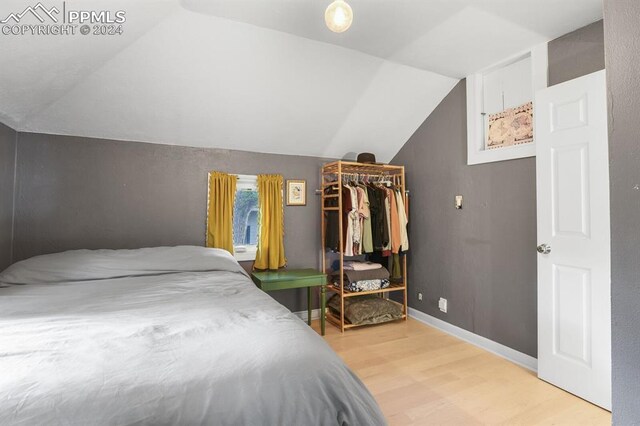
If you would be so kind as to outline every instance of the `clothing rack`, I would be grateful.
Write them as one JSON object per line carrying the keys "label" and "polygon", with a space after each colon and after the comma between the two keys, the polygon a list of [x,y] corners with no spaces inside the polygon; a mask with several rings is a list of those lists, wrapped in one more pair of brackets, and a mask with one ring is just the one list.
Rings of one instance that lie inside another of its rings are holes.
{"label": "clothing rack", "polygon": [[[345,321],[345,299],[351,297],[372,294],[377,294],[388,299],[392,293],[402,295],[402,320],[406,320],[408,312],[407,301],[407,258],[406,253],[401,259],[402,281],[390,282],[388,287],[376,290],[355,292],[345,288],[344,276],[345,244],[343,233],[344,226],[342,213],[343,207],[341,194],[345,183],[352,180],[376,183],[386,182],[400,189],[405,207],[405,212],[408,217],[408,192],[405,186],[405,171],[403,166],[368,164],[344,161],[336,161],[325,164],[322,168],[321,184],[322,208],[321,220],[322,262],[324,272],[330,275],[333,271],[331,265],[327,265],[328,251],[326,245],[326,229],[325,212],[338,212],[339,244],[339,285],[336,289],[332,282],[327,286],[327,290],[339,295],[341,308],[339,318],[328,309],[321,313],[331,323],[338,327],[343,332],[347,329],[360,326],[356,324],[351,324]],[[328,187],[335,187],[338,195],[327,195],[324,190]],[[337,197],[337,206],[327,206],[327,201],[332,200],[334,205]],[[388,268],[391,272],[392,256],[389,256]]]}

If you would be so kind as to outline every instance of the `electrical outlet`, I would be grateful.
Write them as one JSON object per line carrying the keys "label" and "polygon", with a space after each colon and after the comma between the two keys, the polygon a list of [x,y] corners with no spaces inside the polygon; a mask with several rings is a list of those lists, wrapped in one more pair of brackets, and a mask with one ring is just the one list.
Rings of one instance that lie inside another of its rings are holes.
{"label": "electrical outlet", "polygon": [[448,307],[447,299],[443,298],[440,298],[438,304],[439,310],[445,313],[447,313]]}
{"label": "electrical outlet", "polygon": [[417,296],[418,300],[418,301],[422,301],[423,300],[423,296],[421,292],[418,292]]}

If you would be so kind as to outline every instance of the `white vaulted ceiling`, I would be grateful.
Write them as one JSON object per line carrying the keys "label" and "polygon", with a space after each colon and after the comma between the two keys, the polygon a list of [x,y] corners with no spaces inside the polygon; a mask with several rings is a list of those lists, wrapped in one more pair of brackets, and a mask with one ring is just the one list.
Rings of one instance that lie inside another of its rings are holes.
{"label": "white vaulted ceiling", "polygon": [[[67,1],[66,8],[85,9],[126,10],[127,18],[122,36],[0,36],[0,120],[17,130],[193,146],[214,147],[265,152],[340,157],[348,152],[373,151],[385,162],[395,154],[462,76],[601,18],[600,0],[350,0],[354,13],[354,25],[344,34],[335,34],[324,28],[323,11],[330,0],[263,0]],[[2,0],[0,15],[21,11],[29,4],[24,1]]]}

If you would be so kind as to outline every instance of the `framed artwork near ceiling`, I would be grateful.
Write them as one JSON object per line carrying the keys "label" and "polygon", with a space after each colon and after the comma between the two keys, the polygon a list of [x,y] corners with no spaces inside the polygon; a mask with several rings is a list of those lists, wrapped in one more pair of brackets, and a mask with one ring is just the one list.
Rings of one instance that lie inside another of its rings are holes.
{"label": "framed artwork near ceiling", "polygon": [[472,165],[535,156],[536,151],[534,130],[535,110],[534,100],[536,91],[547,87],[548,60],[547,55],[547,44],[544,43],[500,63],[466,77],[467,105],[467,164]]}
{"label": "framed artwork near ceiling", "polygon": [[533,102],[528,103],[512,108],[508,108],[501,112],[488,115],[488,129],[485,144],[485,149],[498,149],[521,145],[528,144],[533,142]]}
{"label": "framed artwork near ceiling", "polygon": [[287,191],[286,204],[288,206],[306,206],[306,180],[286,180],[286,193]]}

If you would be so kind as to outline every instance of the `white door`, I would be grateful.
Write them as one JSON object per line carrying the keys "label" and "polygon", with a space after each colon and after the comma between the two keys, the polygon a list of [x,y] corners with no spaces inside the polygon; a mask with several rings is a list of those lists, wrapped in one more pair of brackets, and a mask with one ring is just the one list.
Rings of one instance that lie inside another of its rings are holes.
{"label": "white door", "polygon": [[607,409],[611,410],[611,331],[610,286],[610,235],[608,147],[605,70],[536,92],[535,101],[535,129],[537,152],[538,274],[538,374],[540,378]]}

